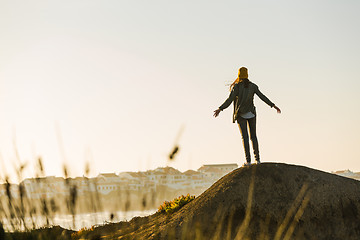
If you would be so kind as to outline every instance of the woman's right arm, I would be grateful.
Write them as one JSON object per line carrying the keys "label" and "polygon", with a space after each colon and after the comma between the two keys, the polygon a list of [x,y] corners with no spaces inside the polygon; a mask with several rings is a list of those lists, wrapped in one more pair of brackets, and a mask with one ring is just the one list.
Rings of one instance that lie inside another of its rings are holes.
{"label": "woman's right arm", "polygon": [[220,111],[224,110],[225,109],[233,102],[235,98],[238,94],[238,88],[236,84],[232,89],[232,90],[229,96],[225,101],[218,109],[214,111],[214,117],[217,117],[219,115]]}

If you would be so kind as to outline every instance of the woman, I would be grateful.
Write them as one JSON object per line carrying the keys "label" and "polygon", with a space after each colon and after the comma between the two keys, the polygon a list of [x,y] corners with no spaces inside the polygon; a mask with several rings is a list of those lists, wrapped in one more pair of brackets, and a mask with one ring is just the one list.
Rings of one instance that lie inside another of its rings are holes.
{"label": "woman", "polygon": [[258,142],[256,134],[256,114],[255,107],[253,102],[254,94],[257,94],[259,98],[270,106],[275,108],[279,114],[282,111],[264,95],[260,91],[257,85],[249,81],[248,76],[248,71],[246,67],[241,67],[238,74],[238,78],[231,84],[230,89],[231,92],[228,98],[218,109],[214,111],[214,117],[217,117],[221,111],[225,109],[234,101],[233,123],[237,120],[242,137],[243,144],[245,152],[246,161],[243,166],[247,166],[251,165],[250,151],[249,144],[249,137],[247,127],[249,124],[250,136],[253,147],[255,160],[256,164],[260,164],[260,160]]}

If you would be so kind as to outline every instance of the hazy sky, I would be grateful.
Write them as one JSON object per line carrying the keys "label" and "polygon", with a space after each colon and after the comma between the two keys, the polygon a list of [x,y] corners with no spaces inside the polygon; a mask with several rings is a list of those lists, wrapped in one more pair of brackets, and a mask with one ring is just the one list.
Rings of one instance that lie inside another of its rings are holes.
{"label": "hazy sky", "polygon": [[[282,115],[277,113],[256,97],[258,136],[262,161],[297,164],[327,171],[346,169],[360,172],[360,70],[360,2],[356,0],[334,1],[264,1],[168,1],[104,0],[32,1],[0,0],[0,175],[13,174],[14,167],[22,162],[28,163],[24,177],[33,176],[37,156],[44,158],[46,174],[61,176],[63,163],[69,166],[71,175],[83,175],[86,161],[91,163],[91,177],[103,172],[138,171],[169,165],[182,171],[199,168],[202,164],[221,163],[244,163],[244,156],[239,129],[231,120],[232,106],[213,119],[213,111],[229,96],[228,86],[236,77],[239,66],[248,66],[250,80],[256,83],[264,94],[283,110]],[[168,164],[167,157],[182,126],[184,130],[179,139],[180,151],[175,161]],[[18,149],[20,161],[16,157],[14,144]]]}

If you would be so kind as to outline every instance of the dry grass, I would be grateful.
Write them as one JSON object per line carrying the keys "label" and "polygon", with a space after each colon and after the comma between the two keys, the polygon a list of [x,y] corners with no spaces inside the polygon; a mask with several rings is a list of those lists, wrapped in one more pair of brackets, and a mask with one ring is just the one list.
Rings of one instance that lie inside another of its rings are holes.
{"label": "dry grass", "polygon": [[[20,197],[15,199],[13,195],[13,185],[9,182],[9,178],[5,175],[5,184],[6,194],[5,198],[0,199],[0,219],[5,219],[11,228],[6,230],[12,234],[4,232],[4,224],[0,220],[0,239],[52,239],[80,239],[85,237],[85,239],[96,239],[102,236],[102,239],[111,239],[115,236],[120,238],[122,233],[125,239],[132,239],[134,231],[143,227],[142,225],[146,223],[146,219],[141,220],[135,219],[129,222],[125,222],[116,224],[107,224],[97,227],[93,226],[88,228],[84,228],[77,231],[69,231],[53,226],[54,216],[60,212],[69,212],[72,216],[72,226],[74,230],[76,227],[75,217],[79,210],[79,205],[85,206],[88,211],[94,212],[103,211],[103,204],[100,195],[95,185],[95,192],[89,191],[85,198],[80,198],[77,186],[68,175],[68,167],[64,166],[63,170],[65,184],[67,191],[66,197],[60,199],[41,197],[38,202],[27,198],[25,185],[21,183],[16,187]],[[223,206],[218,206],[218,210],[215,217],[218,223],[215,227],[215,233],[210,239],[214,240],[229,239],[250,239],[251,233],[250,224],[252,220],[252,210],[256,168],[253,168],[247,199],[247,204],[244,216],[236,216],[235,210],[231,212],[230,217],[223,214]],[[274,240],[287,239],[291,239],[298,221],[301,217],[310,199],[310,193],[307,185],[303,185],[295,200],[276,232]],[[123,199],[122,203],[116,203],[116,206],[122,205],[124,212],[129,211],[132,205],[142,206],[144,210],[148,206],[154,208],[156,203],[155,199],[164,199],[164,192],[152,192],[149,194],[138,194],[136,204],[129,191],[125,193],[118,193],[115,199]],[[205,236],[199,223],[195,223],[195,226],[190,226],[185,222],[182,230],[180,239],[199,239],[197,240],[209,239],[209,237]],[[36,177],[39,185],[46,183],[45,173],[42,158],[37,158]],[[259,227],[261,230],[258,239],[270,239],[269,232],[269,219],[263,219],[263,223]],[[150,225],[157,229],[165,222],[170,220],[172,214],[167,214],[167,218],[161,217],[161,214],[155,216],[153,221]],[[173,161],[179,150],[179,146],[176,142],[174,147],[169,155],[169,161]],[[20,164],[16,169],[18,179],[22,179],[22,174],[27,164]],[[241,223],[236,230],[236,234],[232,236],[235,221],[239,219],[243,219]],[[46,223],[40,226],[36,223],[36,216],[42,216]],[[176,233],[174,228],[165,234],[167,234],[168,239],[173,239]],[[85,165],[85,177],[89,174],[90,168],[89,164]],[[87,177],[86,184],[89,190],[91,183]],[[112,212],[109,217],[110,221],[113,219],[114,215]],[[30,224],[25,219],[32,219]],[[171,208],[170,213],[177,211]],[[122,231],[116,230],[122,227]]]}

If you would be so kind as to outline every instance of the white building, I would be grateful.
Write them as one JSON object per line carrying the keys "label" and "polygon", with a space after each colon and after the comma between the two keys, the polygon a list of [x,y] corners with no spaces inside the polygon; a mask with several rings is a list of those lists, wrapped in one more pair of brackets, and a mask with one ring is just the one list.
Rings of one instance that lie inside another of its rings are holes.
{"label": "white building", "polygon": [[207,179],[205,174],[197,171],[192,170],[188,170],[183,173],[186,176],[188,185],[189,187],[194,189],[199,188],[206,188],[210,186],[213,182],[212,182]]}
{"label": "white building", "polygon": [[237,168],[238,168],[238,165],[234,163],[232,164],[210,164],[204,165],[197,170],[205,175],[206,177],[214,181],[218,180],[219,179],[223,176],[227,174]]}
{"label": "white building", "polygon": [[158,168],[154,170],[148,171],[146,173],[147,177],[157,185],[160,186],[165,186],[176,189],[183,189],[187,187],[186,184],[187,177],[179,171],[178,170],[171,167],[165,167],[163,168]]}
{"label": "white building", "polygon": [[114,173],[100,173],[96,178],[96,190],[100,193],[106,195],[113,191],[117,191],[121,189],[121,186],[125,183],[121,178],[120,176]]}
{"label": "white building", "polygon": [[342,170],[340,171],[336,171],[331,173],[345,177],[351,178],[353,179],[360,180],[360,172],[353,172],[349,170]]}

